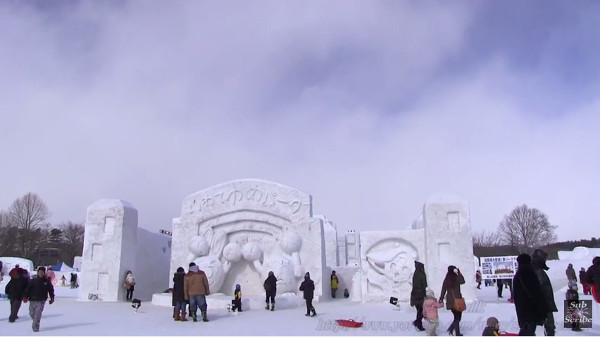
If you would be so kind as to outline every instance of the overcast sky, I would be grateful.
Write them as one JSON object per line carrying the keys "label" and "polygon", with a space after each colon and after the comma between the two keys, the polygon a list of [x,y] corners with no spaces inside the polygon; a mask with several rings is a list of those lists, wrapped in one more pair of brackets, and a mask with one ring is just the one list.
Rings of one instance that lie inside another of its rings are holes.
{"label": "overcast sky", "polygon": [[0,146],[2,168],[0,176],[0,208],[7,208],[13,200],[28,192],[38,193],[49,206],[54,224],[65,220],[84,221],[87,206],[101,198],[119,198],[131,202],[139,211],[140,225],[149,229],[171,229],[171,218],[180,216],[182,199],[191,193],[231,179],[260,178],[292,186],[312,194],[315,213],[327,215],[340,229],[383,230],[409,227],[430,195],[437,191],[451,191],[470,201],[473,231],[494,230],[505,214],[523,203],[547,213],[561,240],[598,237],[600,176],[600,2],[596,1],[478,1],[354,1],[334,2],[312,1],[285,2],[95,1],[1,1],[0,6]]}

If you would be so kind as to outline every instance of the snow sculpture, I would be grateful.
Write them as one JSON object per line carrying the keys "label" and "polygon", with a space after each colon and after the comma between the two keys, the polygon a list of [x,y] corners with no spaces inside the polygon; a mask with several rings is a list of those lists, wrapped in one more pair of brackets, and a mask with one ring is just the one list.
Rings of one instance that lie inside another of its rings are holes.
{"label": "snow sculpture", "polygon": [[206,273],[211,291],[218,291],[223,284],[226,274],[230,267],[231,263],[227,258],[225,263],[221,262],[220,258],[223,252],[227,238],[225,232],[221,230],[213,231],[211,227],[204,231],[203,236],[196,236],[192,238],[189,247],[191,254],[190,258],[198,267]]}
{"label": "snow sculpture", "polygon": [[414,262],[419,256],[417,248],[409,242],[402,238],[404,233],[400,231],[394,232],[381,232],[386,236],[373,232],[361,233],[361,246],[364,246],[361,252],[362,258],[361,264],[363,276],[363,294],[366,300],[382,300],[391,296],[397,297],[400,301],[406,301],[410,298],[412,275],[414,271]]}
{"label": "snow sculpture", "polygon": [[93,297],[106,301],[117,301],[125,298],[125,290],[123,286],[123,279],[126,271],[131,270],[135,271],[137,246],[138,218],[137,210],[128,202],[116,199],[101,199],[88,207],[85,228],[79,295],[79,300],[88,300]]}
{"label": "snow sculpture", "polygon": [[328,275],[324,276],[325,259],[322,220],[312,216],[312,199],[310,195],[283,185],[265,181],[248,179],[233,181],[212,187],[188,196],[183,202],[181,218],[173,222],[171,269],[172,273],[180,266],[186,267],[193,260],[208,276],[211,293],[225,293],[231,295],[235,284],[241,284],[245,294],[249,295],[265,293],[262,284],[269,271],[273,271],[278,278],[278,292],[298,293],[298,286],[305,272],[309,270],[317,287],[315,294],[318,298],[328,287]]}

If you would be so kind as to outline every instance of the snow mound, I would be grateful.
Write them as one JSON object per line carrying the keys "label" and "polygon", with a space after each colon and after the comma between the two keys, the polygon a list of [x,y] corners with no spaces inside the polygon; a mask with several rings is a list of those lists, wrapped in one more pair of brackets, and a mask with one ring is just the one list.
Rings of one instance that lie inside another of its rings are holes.
{"label": "snow mound", "polygon": [[559,251],[559,260],[587,260],[591,261],[595,256],[600,256],[600,248],[591,248],[579,246],[570,251]]}

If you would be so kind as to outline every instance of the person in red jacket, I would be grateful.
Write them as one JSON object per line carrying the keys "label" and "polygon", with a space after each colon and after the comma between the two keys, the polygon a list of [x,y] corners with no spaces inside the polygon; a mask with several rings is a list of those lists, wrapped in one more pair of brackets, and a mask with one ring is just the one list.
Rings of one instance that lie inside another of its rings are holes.
{"label": "person in red jacket", "polygon": [[49,304],[51,305],[54,301],[54,289],[52,284],[49,279],[46,278],[46,269],[43,267],[39,267],[37,271],[37,275],[30,281],[25,291],[23,302],[30,302],[29,311],[30,316],[32,319],[32,328],[34,332],[38,332],[40,327],[40,322],[45,303],[50,297]]}

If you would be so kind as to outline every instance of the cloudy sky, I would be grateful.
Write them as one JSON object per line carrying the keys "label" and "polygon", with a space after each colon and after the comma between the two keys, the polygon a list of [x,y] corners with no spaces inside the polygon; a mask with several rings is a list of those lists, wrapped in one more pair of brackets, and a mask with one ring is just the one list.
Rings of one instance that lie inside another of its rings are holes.
{"label": "cloudy sky", "polygon": [[0,208],[7,208],[14,199],[30,191],[40,194],[53,213],[52,222],[84,220],[87,206],[99,198],[122,198],[138,207],[141,225],[149,229],[170,228],[171,219],[180,215],[182,199],[191,193],[231,179],[261,178],[296,187],[313,195],[315,213],[327,215],[341,229],[390,229],[408,227],[421,211],[423,203],[435,191],[452,191],[470,201],[473,230],[495,229],[504,215],[523,202],[547,213],[561,240],[596,237],[599,222],[600,160],[600,3],[596,1],[465,2],[431,1],[258,2],[104,1],[22,2],[0,1],[0,152],[2,156]]}

